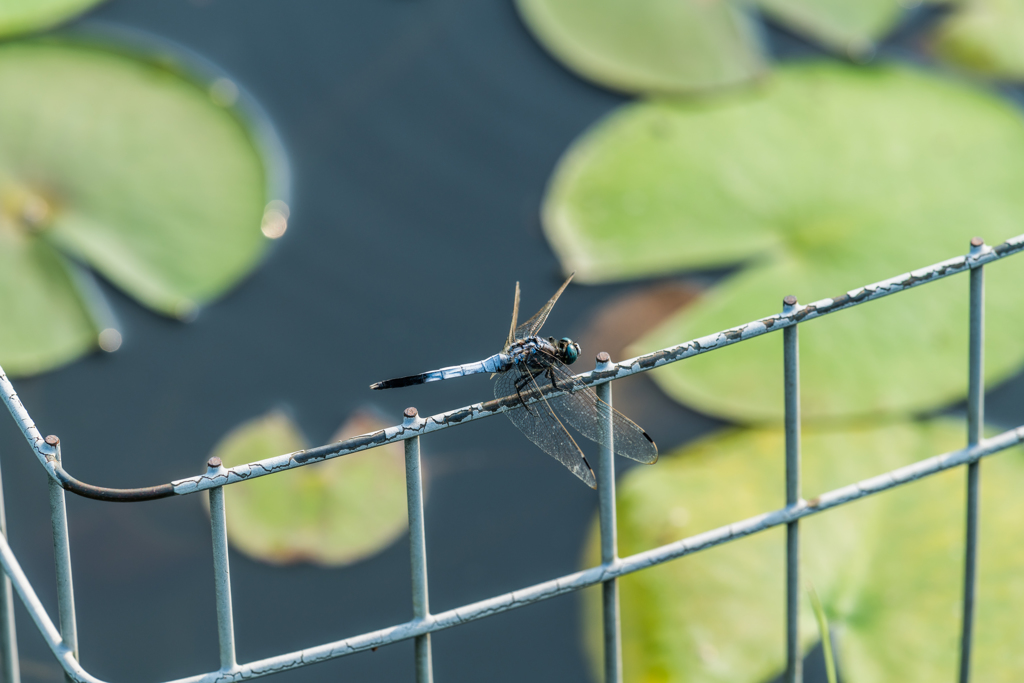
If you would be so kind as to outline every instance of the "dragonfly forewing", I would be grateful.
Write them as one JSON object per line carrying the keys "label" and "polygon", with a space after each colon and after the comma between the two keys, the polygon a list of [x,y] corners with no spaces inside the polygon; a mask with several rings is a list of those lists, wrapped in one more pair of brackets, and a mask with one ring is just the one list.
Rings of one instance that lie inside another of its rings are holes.
{"label": "dragonfly forewing", "polygon": [[539,334],[540,329],[542,328],[555,304],[575,274],[573,272],[546,304],[532,317],[524,323],[516,327],[514,335],[516,339],[522,339]]}
{"label": "dragonfly forewing", "polygon": [[511,324],[509,334],[504,347],[506,351],[515,341],[515,332],[516,332],[520,298],[520,290],[519,283],[517,280],[515,288],[514,304]]}

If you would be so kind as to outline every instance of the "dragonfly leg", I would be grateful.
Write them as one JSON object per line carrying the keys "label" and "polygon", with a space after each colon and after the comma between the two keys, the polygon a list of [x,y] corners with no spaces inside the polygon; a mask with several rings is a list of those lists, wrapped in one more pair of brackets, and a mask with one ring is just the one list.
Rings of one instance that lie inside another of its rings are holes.
{"label": "dragonfly leg", "polygon": [[533,412],[528,404],[526,403],[521,394],[521,390],[527,386],[531,381],[535,380],[536,376],[543,371],[533,372],[527,370],[527,374],[522,375],[515,381],[514,386],[518,397],[522,406],[528,413],[533,414]]}
{"label": "dragonfly leg", "polygon": [[522,406],[528,413],[533,414],[533,412],[530,407],[526,403],[521,394],[521,389],[525,387],[532,377],[533,376],[521,376],[515,381],[514,386],[516,390],[517,396]]}

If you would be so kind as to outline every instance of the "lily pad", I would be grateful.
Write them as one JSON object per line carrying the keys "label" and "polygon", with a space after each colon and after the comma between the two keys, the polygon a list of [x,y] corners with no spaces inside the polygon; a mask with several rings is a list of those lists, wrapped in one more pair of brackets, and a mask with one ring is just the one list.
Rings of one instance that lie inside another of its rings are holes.
{"label": "lily pad", "polygon": [[[262,143],[236,111],[214,101],[217,91],[168,63],[158,63],[93,44],[34,41],[0,45],[0,231],[6,243],[24,245],[5,257],[19,261],[0,276],[0,309],[9,312],[0,346],[0,362],[10,374],[25,374],[55,367],[96,345],[97,327],[87,295],[51,266],[61,256],[91,268],[141,303],[162,314],[190,320],[201,305],[224,293],[258,263],[267,243],[260,229],[270,191]],[[57,325],[64,331],[60,338],[50,332]],[[62,302],[60,306],[44,305],[44,299]],[[47,292],[33,291],[43,282]]]}
{"label": "lily pad", "polygon": [[[256,559],[273,564],[309,562],[325,565],[349,564],[372,556],[394,542],[407,528],[404,453],[401,443],[389,445],[230,486],[225,489],[228,539],[234,548]],[[212,452],[228,467],[307,448],[307,444],[292,421],[281,412],[273,412],[242,425],[227,435]],[[337,441],[380,429],[387,425],[363,411],[350,418],[332,440]]]}
{"label": "lily pad", "polygon": [[[1016,111],[999,99],[955,83],[900,67],[868,68],[813,64],[780,68],[766,88],[718,106],[661,100],[627,105],[585,135],[568,152],[554,175],[544,207],[544,228],[565,269],[577,271],[577,281],[598,282],[663,275],[688,269],[747,264],[745,268],[636,344],[628,353],[646,352],[725,329],[781,310],[781,297],[794,294],[805,304],[967,252],[971,235],[988,236],[993,244],[1020,231],[1024,216],[1024,128]],[[955,402],[966,394],[967,282],[966,275],[801,325],[802,408],[808,420],[890,412],[917,413]],[[654,371],[653,378],[674,398],[709,413],[739,421],[778,420],[782,415],[781,336],[774,334]],[[987,267],[987,379],[993,383],[1007,377],[1024,363],[1024,340],[1014,327],[1024,292],[1024,269],[1010,262]]]}
{"label": "lily pad", "polygon": [[103,0],[5,0],[0,5],[0,38],[52,27],[78,15],[101,2]]}
{"label": "lily pad", "polygon": [[[962,582],[965,478],[962,467],[801,521],[802,575],[814,584],[839,639],[839,661],[844,679],[868,683],[897,680],[941,680],[956,677]],[[777,528],[622,578],[621,583],[625,680],[646,681],[761,683],[784,669],[785,530]],[[659,461],[658,471],[637,468],[620,479],[618,502],[620,554],[627,555],[784,506],[784,438],[780,430],[733,430],[704,440]],[[1015,624],[1024,603],[1024,548],[1014,541],[1024,530],[1019,492],[1024,485],[1024,455],[1018,449],[983,461],[980,568],[973,674],[981,681],[1012,681],[1024,674],[1024,638]],[[879,429],[804,433],[802,487],[807,497],[964,445],[965,426],[949,420],[926,423],[890,425]],[[585,599],[586,644],[596,669],[600,661],[600,591],[590,591]],[[801,644],[805,652],[818,637],[808,599],[801,597]],[[586,550],[586,563],[596,563],[600,549],[595,526]]]}
{"label": "lily pad", "polygon": [[1016,0],[974,0],[964,3],[938,26],[931,39],[931,49],[936,56],[945,61],[968,71],[988,77],[1013,80],[1024,80],[1024,5]]}
{"label": "lily pad", "polygon": [[745,10],[730,2],[694,0],[517,0],[517,7],[525,23],[545,48],[576,73],[606,87],[627,92],[692,92],[742,83],[760,74],[765,69],[755,27]]}
{"label": "lily pad", "polygon": [[895,0],[756,0],[758,5],[769,15],[780,23],[819,42],[826,47],[854,58],[870,56],[874,52],[876,42],[890,32],[899,21],[908,2]]}
{"label": "lily pad", "polygon": [[[66,260],[46,243],[11,230],[0,214],[0,291],[7,291],[9,296],[0,296],[0,320],[34,321],[35,326],[31,331],[12,324],[0,325],[0,349],[4,349],[2,365],[25,374],[30,374],[76,358],[96,346],[99,332],[76,293]],[[43,343],[30,343],[37,338]],[[40,315],[38,311],[46,311],[48,315]]]}

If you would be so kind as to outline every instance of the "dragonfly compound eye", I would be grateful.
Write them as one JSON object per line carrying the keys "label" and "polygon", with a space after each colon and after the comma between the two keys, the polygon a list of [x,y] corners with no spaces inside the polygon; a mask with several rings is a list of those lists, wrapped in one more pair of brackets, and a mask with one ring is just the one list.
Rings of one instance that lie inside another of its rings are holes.
{"label": "dragonfly compound eye", "polygon": [[581,350],[579,345],[568,338],[564,338],[561,340],[565,345],[564,354],[567,364],[573,364],[578,358]]}

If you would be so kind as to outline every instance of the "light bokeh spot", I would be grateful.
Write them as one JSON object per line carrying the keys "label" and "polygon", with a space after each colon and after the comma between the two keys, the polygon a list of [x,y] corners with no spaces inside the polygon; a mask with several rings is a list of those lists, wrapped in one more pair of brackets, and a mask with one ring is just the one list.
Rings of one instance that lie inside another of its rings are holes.
{"label": "light bokeh spot", "polygon": [[106,352],[115,352],[122,346],[122,335],[117,329],[111,328],[106,328],[99,333],[98,338],[98,343],[101,349]]}
{"label": "light bokeh spot", "polygon": [[267,204],[261,223],[261,231],[268,239],[277,239],[284,235],[287,229],[290,212],[288,205],[284,202],[280,200],[273,200]]}
{"label": "light bokeh spot", "polygon": [[209,94],[212,101],[219,106],[224,107],[229,107],[235,104],[239,95],[239,90],[236,84],[231,80],[223,77],[215,80],[209,87]]}

